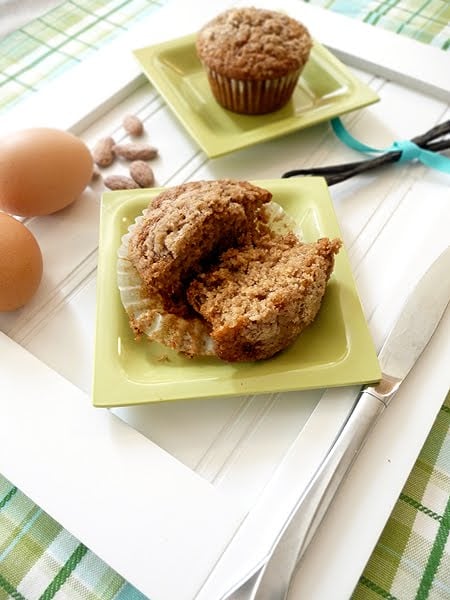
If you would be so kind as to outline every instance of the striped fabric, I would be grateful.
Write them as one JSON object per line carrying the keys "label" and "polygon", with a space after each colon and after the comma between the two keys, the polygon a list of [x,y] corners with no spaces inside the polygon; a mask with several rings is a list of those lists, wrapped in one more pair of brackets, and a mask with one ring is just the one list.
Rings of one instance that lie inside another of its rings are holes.
{"label": "striped fabric", "polygon": [[352,597],[352,600],[442,600],[450,598],[450,402],[450,393],[445,401],[423,448],[409,477]]}
{"label": "striped fabric", "polygon": [[[441,411],[374,552],[355,590],[352,600],[405,600],[450,599],[450,543],[448,539],[450,524],[450,394]],[[144,596],[134,588],[45,513],[12,484],[0,475],[0,600],[108,600],[144,600]],[[110,42],[143,16],[159,9],[167,0],[69,0],[0,41],[0,110],[7,110]],[[308,0],[312,3],[441,48],[450,51],[450,2],[446,0]]]}
{"label": "striped fabric", "polygon": [[436,46],[446,51],[450,50],[450,2],[446,0],[305,0],[311,4],[320,6],[386,29],[412,38],[425,43]]}
{"label": "striped fabric", "polygon": [[144,600],[144,596],[125,581],[30,500],[20,491],[4,478],[0,476],[0,600],[12,599],[17,600],[50,600],[56,596],[61,600],[111,600]]}
{"label": "striped fabric", "polygon": [[10,108],[41,89],[48,82],[66,72],[122,34],[137,22],[162,6],[166,0],[71,0],[63,3],[0,41],[0,109]]}

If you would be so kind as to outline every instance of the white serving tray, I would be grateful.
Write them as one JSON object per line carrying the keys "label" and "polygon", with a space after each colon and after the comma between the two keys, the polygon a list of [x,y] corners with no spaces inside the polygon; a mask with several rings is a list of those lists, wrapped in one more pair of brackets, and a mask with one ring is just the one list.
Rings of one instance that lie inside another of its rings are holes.
{"label": "white serving tray", "polygon": [[[352,406],[356,390],[350,388],[250,398],[169,403],[110,411],[91,408],[90,397],[95,304],[95,276],[100,186],[86,190],[75,204],[57,215],[26,220],[42,246],[46,276],[34,300],[20,312],[0,315],[1,386],[0,413],[7,453],[0,453],[0,471],[129,581],[154,600],[215,599],[266,554],[282,522],[337,435]],[[36,124],[72,129],[90,144],[104,134],[120,137],[120,121],[126,112],[137,112],[145,122],[149,138],[161,152],[154,165],[158,185],[170,185],[191,179],[231,177],[250,179],[277,177],[291,168],[353,160],[356,155],[338,142],[325,124],[211,162],[206,159],[139,72],[129,49],[188,32],[224,7],[224,2],[198,4],[187,20],[180,18],[186,4],[172,2],[129,35],[7,116],[0,124],[1,132]],[[448,390],[449,324],[448,314],[433,342],[381,424],[354,469],[356,481],[351,477],[327,517],[326,531],[320,530],[297,578],[296,597],[348,599]],[[373,338],[379,346],[414,281],[449,242],[448,177],[416,165],[398,165],[383,172],[338,185],[331,192]],[[450,117],[448,69],[437,67],[432,81],[418,91],[420,66],[431,55],[449,57],[435,49],[401,40],[417,55],[410,63],[407,87],[360,71],[358,75],[377,89],[382,102],[344,118],[354,135],[376,147],[417,134]],[[311,25],[314,35],[326,43],[334,31],[359,31],[372,40],[386,33],[299,2],[284,2],[284,9]],[[338,539],[353,549],[344,558],[332,541]],[[387,56],[377,56],[378,72],[392,66]],[[390,482],[386,488],[370,484],[380,476]],[[325,551],[330,577],[319,567]],[[347,504],[355,495],[365,512]],[[411,422],[405,422],[404,411],[414,404]],[[413,119],[402,107],[415,106]],[[370,522],[363,521],[368,510],[373,514]],[[401,422],[401,435],[392,433]],[[399,36],[387,37],[394,46]]]}

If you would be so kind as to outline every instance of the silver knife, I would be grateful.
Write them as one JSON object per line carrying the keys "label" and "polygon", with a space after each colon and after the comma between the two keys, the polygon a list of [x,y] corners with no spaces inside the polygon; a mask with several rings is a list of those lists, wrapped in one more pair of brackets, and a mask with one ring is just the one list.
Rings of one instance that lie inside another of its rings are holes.
{"label": "silver knife", "polygon": [[283,600],[287,597],[293,573],[326,512],[341,483],[344,479],[378,418],[390,402],[429,342],[443,315],[450,299],[450,246],[434,262],[420,280],[409,296],[396,322],[389,333],[378,357],[382,372],[382,380],[376,385],[363,388],[352,412],[332,448],[313,477],[292,511],[266,559],[224,596],[222,600]]}

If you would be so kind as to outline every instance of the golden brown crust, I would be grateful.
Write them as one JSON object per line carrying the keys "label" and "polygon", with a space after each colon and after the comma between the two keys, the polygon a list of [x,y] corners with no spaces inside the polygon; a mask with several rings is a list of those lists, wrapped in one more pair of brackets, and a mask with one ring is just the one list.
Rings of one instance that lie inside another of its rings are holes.
{"label": "golden brown crust", "polygon": [[128,256],[150,292],[160,294],[167,308],[179,314],[190,314],[184,299],[185,283],[196,275],[210,260],[231,246],[249,243],[264,225],[262,206],[271,199],[271,193],[250,183],[225,179],[227,180],[192,182],[164,190],[149,206],[145,218],[135,230],[129,241]]}
{"label": "golden brown crust", "polygon": [[200,60],[209,68],[229,78],[244,80],[259,80],[276,79],[301,69],[308,59],[312,45],[312,39],[307,29],[299,22],[279,12],[254,8],[233,8],[222,13],[205,25],[198,33],[196,45]]}
{"label": "golden brown crust", "polygon": [[238,249],[231,248],[221,256],[220,261],[207,272],[200,275],[189,285],[187,299],[209,324],[217,355],[225,361],[248,361],[266,359],[289,346],[304,328],[313,322],[319,310],[334,263],[334,256],[341,246],[340,240],[321,239],[313,244],[302,243],[291,233],[284,236],[269,234],[262,237],[257,244]]}

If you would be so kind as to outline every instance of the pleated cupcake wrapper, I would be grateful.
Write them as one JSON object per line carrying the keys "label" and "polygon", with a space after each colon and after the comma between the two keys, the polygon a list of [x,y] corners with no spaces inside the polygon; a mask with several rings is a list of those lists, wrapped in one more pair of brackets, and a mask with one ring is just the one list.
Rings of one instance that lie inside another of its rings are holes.
{"label": "pleated cupcake wrapper", "polygon": [[[206,323],[200,318],[186,319],[167,312],[164,308],[161,297],[157,294],[149,294],[137,271],[128,258],[128,245],[135,228],[139,226],[145,218],[148,210],[144,210],[142,214],[138,216],[121,240],[121,244],[118,250],[117,271],[117,282],[122,304],[129,318],[130,324],[136,336],[145,335],[149,340],[190,356],[215,356],[214,343],[208,332]],[[272,230],[281,235],[293,231],[300,237],[299,232],[295,231],[296,224],[277,203],[271,202],[265,207],[268,217],[268,221]]]}
{"label": "pleated cupcake wrapper", "polygon": [[133,231],[144,219],[147,211],[144,211],[128,229],[127,233],[122,238],[118,252],[117,271],[117,282],[122,303],[128,315],[132,327],[136,335],[145,335],[148,339],[185,354],[201,356],[214,355],[213,341],[208,334],[206,324],[200,319],[184,319],[178,316],[167,312],[164,308],[162,298],[157,294],[149,294],[137,271],[128,258],[128,244]]}
{"label": "pleated cupcake wrapper", "polygon": [[245,114],[262,114],[276,110],[286,104],[291,97],[296,86],[302,69],[296,71],[283,77],[275,79],[254,81],[242,80],[224,77],[216,71],[205,67],[211,89],[217,101],[226,108],[232,111]]}

